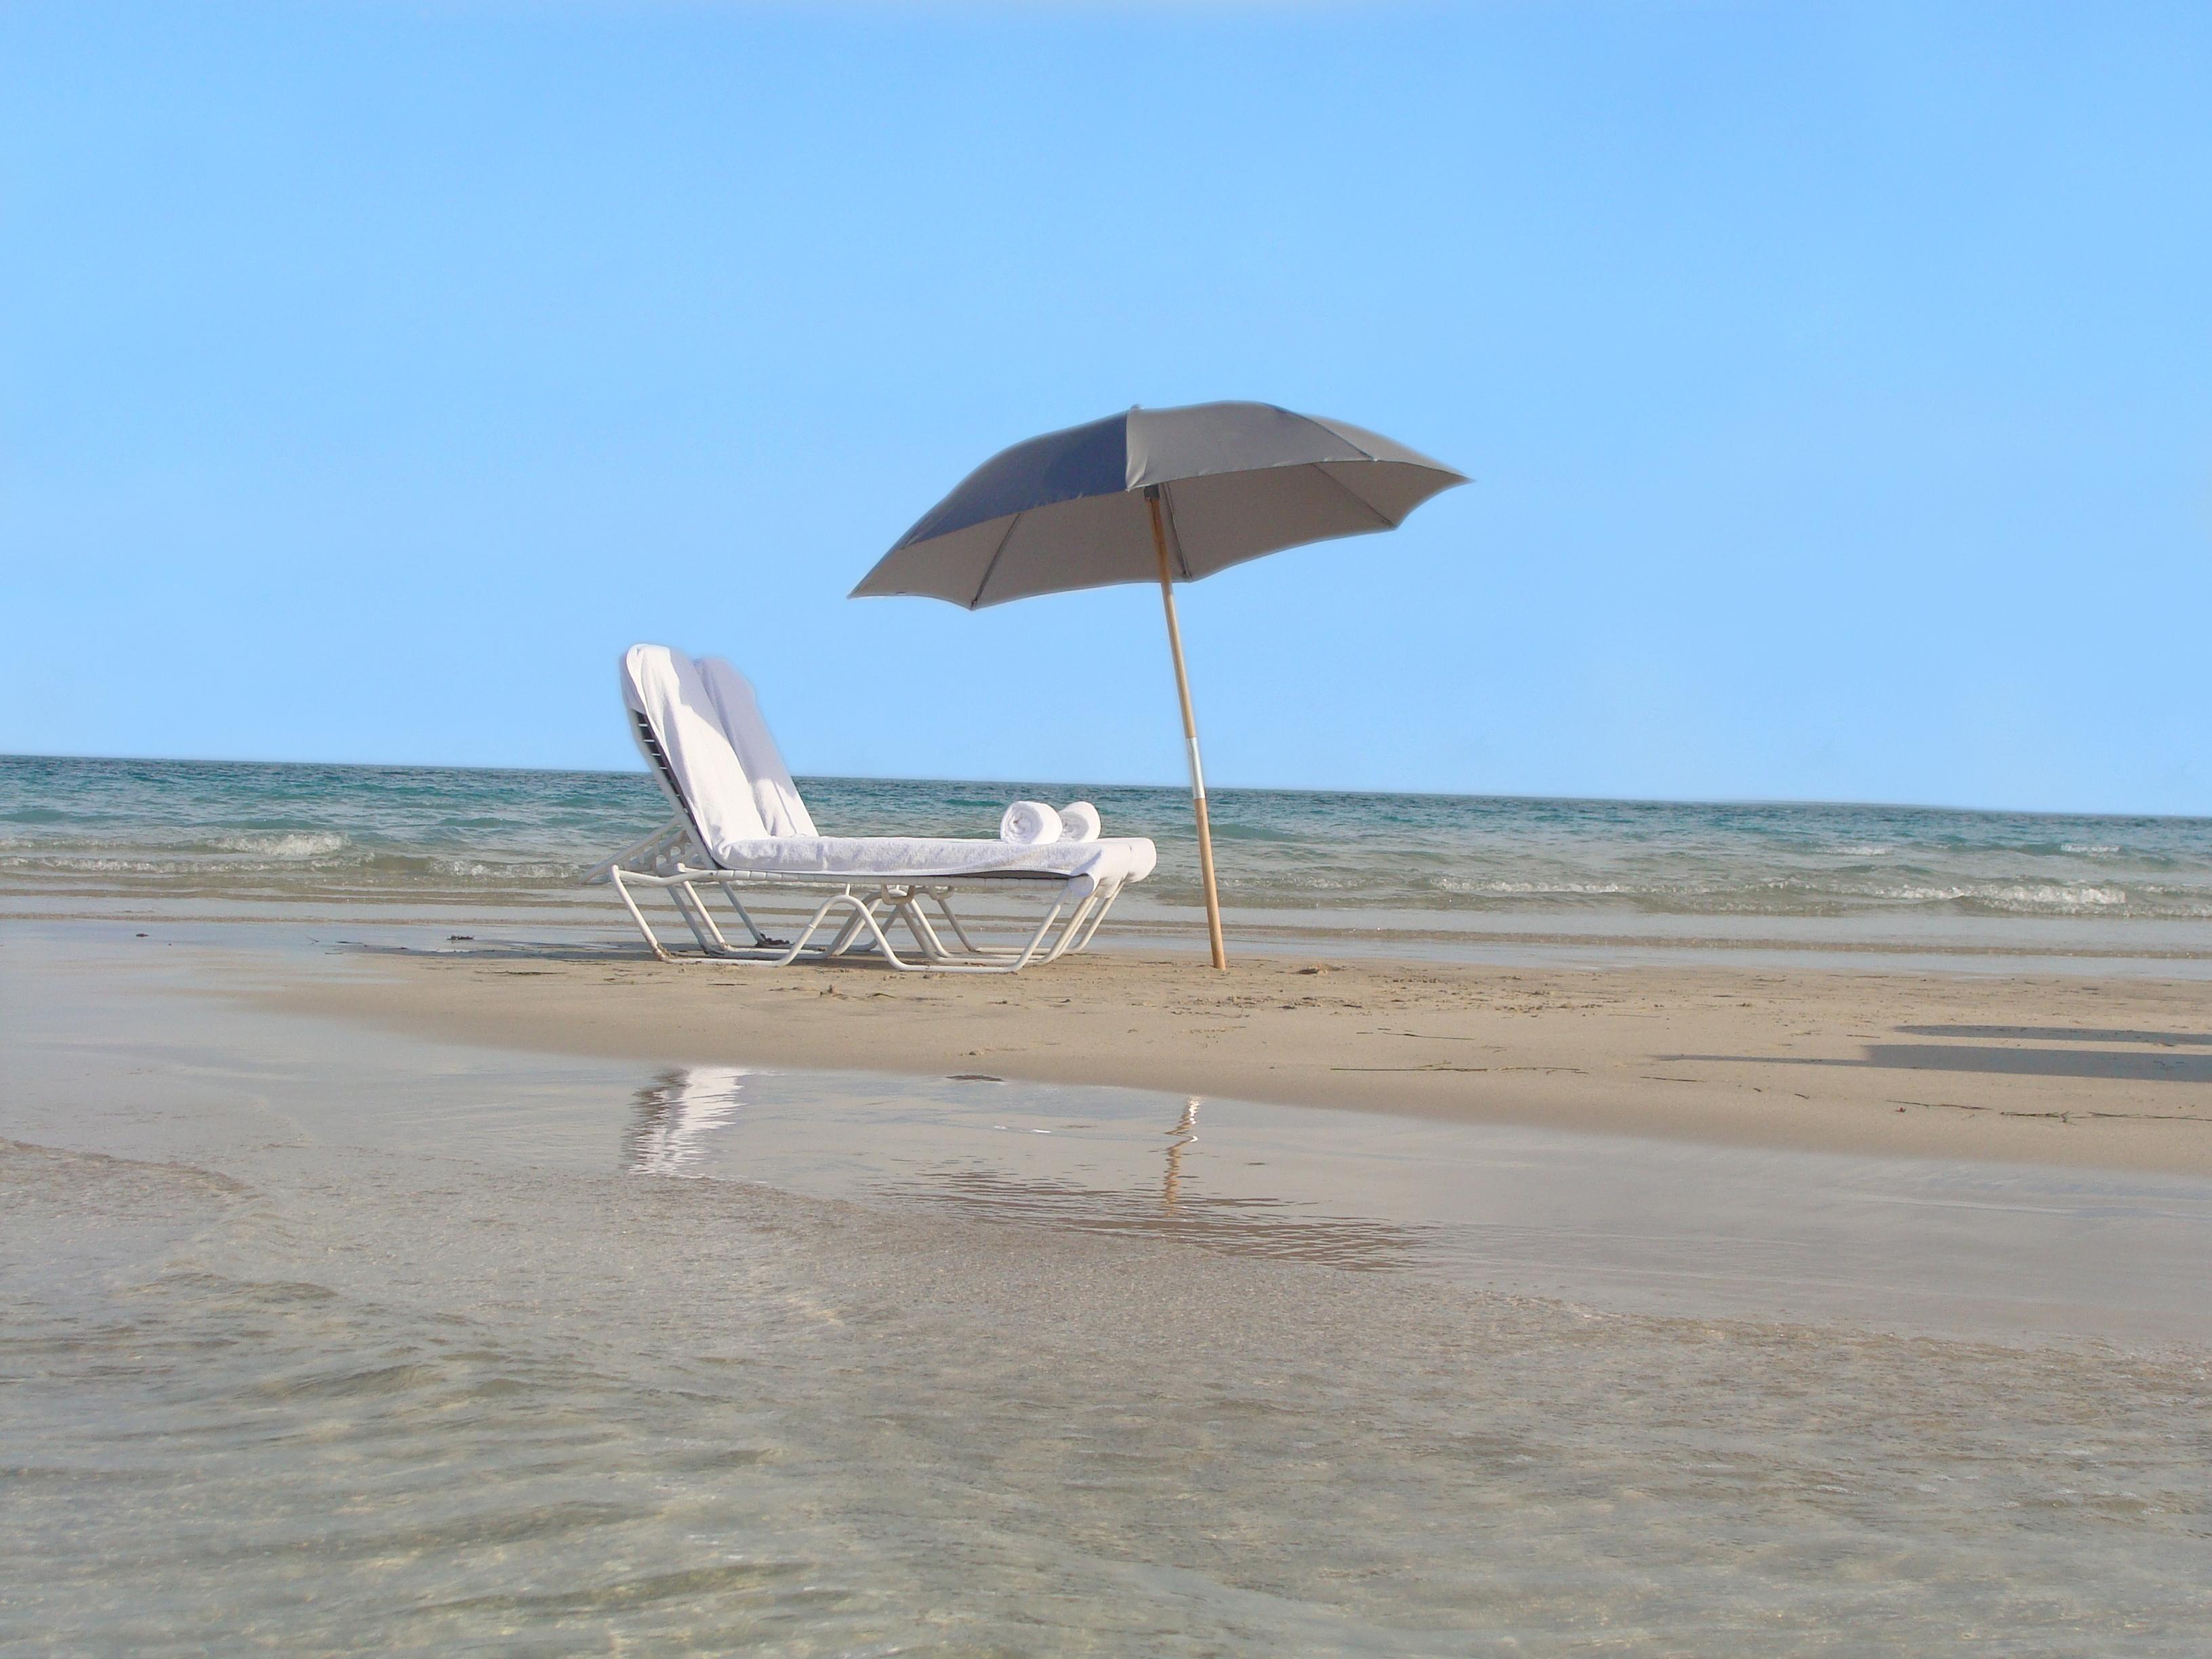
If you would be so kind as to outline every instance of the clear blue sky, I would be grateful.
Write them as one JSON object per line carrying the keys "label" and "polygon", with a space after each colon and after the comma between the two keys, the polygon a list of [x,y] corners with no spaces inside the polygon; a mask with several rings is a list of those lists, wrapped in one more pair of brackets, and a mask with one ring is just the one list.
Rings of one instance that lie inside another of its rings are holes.
{"label": "clear blue sky", "polygon": [[629,766],[612,664],[637,639],[729,654],[752,675],[799,771],[1175,781],[1181,759],[1156,593],[1135,587],[966,613],[928,601],[843,599],[882,550],[974,464],[1010,441],[1139,403],[1254,397],[1374,426],[1476,476],[1393,534],[1288,552],[1184,590],[1185,624],[1212,775],[1219,782],[1670,797],[1814,797],[2212,812],[2212,6],[1899,3],[807,7],[707,3],[66,4],[0,12],[0,751]]}

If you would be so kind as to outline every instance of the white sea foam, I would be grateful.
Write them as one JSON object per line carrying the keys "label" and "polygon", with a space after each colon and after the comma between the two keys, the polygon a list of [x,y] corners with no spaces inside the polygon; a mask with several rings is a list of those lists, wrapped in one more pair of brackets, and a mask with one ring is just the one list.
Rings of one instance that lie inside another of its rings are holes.
{"label": "white sea foam", "polygon": [[0,867],[33,871],[48,871],[70,873],[106,873],[164,874],[178,873],[184,866],[167,861],[124,859],[91,855],[30,855],[0,858]]}
{"label": "white sea foam", "polygon": [[2026,910],[2055,910],[2062,913],[2108,908],[2125,905],[2128,896],[2124,889],[2106,886],[2081,886],[2044,884],[2006,885],[1976,896],[1992,904]]}
{"label": "white sea foam", "polygon": [[585,867],[575,864],[521,860],[491,862],[467,860],[441,859],[431,860],[429,867],[438,874],[471,879],[539,880],[572,882],[580,878]]}
{"label": "white sea foam", "polygon": [[1620,896],[1639,890],[1616,882],[1547,882],[1493,880],[1468,882],[1448,877],[1438,878],[1435,884],[1447,891],[1523,896]]}
{"label": "white sea foam", "polygon": [[223,852],[255,854],[283,860],[303,860],[326,857],[344,848],[348,839],[342,834],[325,832],[280,832],[219,836],[211,843]]}

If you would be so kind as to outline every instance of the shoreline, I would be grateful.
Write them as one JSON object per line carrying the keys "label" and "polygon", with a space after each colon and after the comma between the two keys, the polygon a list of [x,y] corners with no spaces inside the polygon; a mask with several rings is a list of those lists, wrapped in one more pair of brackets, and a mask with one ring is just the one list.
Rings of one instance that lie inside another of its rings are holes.
{"label": "shoreline", "polygon": [[1249,955],[1218,975],[1187,958],[1116,949],[1001,977],[905,975],[862,965],[781,969],[659,962],[597,948],[510,944],[485,948],[362,947],[350,958],[366,970],[336,979],[219,988],[268,1006],[462,1042],[597,1059],[753,1065],[1120,1086],[1211,1097],[1756,1147],[1972,1159],[2189,1175],[2212,1175],[2212,1029],[2201,983],[2128,976],[1965,975],[1788,967],[1496,965]]}
{"label": "shoreline", "polygon": [[[1458,913],[1460,926],[1418,926],[1355,910],[1297,912],[1311,921],[1282,921],[1280,912],[1227,915],[1236,955],[1252,961],[1330,957],[1370,963],[1607,971],[1626,967],[1680,968],[2063,978],[2122,978],[2212,982],[2212,947],[2167,932],[2168,924],[2132,921],[2123,931],[2153,935],[2139,939],[2090,932],[2095,923],[2058,923],[2068,939],[2045,921],[1981,921],[1982,938],[1952,930],[1867,927],[1842,932],[1838,917],[1649,914],[1642,928],[1622,927],[1620,917],[1592,918],[1602,926],[1568,927],[1563,918],[1522,914],[1486,918],[1515,925],[1486,927],[1480,913]],[[142,892],[122,889],[79,893],[10,890],[0,883],[0,927],[124,926],[348,929],[393,934],[458,927],[557,933],[560,941],[634,942],[635,934],[610,912],[605,890],[561,889],[491,896],[464,893],[245,895],[219,885]],[[1201,915],[1121,914],[1091,948],[1093,957],[1203,957],[1206,948]],[[2034,933],[2006,939],[2005,928]]]}

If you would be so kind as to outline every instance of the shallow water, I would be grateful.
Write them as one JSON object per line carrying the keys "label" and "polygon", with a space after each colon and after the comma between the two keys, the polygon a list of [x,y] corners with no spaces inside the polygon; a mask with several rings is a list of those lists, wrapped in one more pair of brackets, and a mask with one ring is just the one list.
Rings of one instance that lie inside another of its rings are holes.
{"label": "shallow water", "polygon": [[2038,1333],[2104,1336],[2131,1345],[2212,1344],[2212,1182],[2107,1172],[1735,1148],[1155,1095],[1141,1091],[1003,1083],[981,1075],[930,1079],[695,1066],[666,1068],[635,1092],[625,1156],[634,1174],[732,1181],[997,1225],[1167,1242],[1216,1254],[1402,1273],[1620,1311],[1820,1322],[1906,1332],[2014,1339]]}
{"label": "shallow water", "polygon": [[[1651,1146],[1082,1090],[588,1063],[441,1046],[252,1012],[214,996],[205,957],[126,940],[13,931],[1,950],[1,1444],[0,1644],[33,1651],[607,1651],[1284,1653],[2198,1653],[2212,1607],[2212,1441],[2202,1285],[2212,1212],[2204,1183]],[[231,976],[359,971],[360,960],[293,948],[252,954]]]}
{"label": "shallow water", "polygon": [[[1213,796],[1223,890],[1243,926],[1466,945],[1501,931],[1668,942],[1776,937],[1838,948],[1893,946],[2212,959],[2212,820],[2005,813],[1857,805],[1646,803],[1228,790]],[[569,903],[579,873],[665,819],[666,808],[645,775],[0,757],[0,900],[20,912],[105,899],[218,896],[238,902]],[[849,833],[992,836],[1005,802],[1019,795],[1096,799],[1111,830],[1151,836],[1162,847],[1161,869],[1124,907],[1129,922],[1184,926],[1199,901],[1188,798],[1179,790],[1037,783],[815,779],[804,782],[820,822]]]}

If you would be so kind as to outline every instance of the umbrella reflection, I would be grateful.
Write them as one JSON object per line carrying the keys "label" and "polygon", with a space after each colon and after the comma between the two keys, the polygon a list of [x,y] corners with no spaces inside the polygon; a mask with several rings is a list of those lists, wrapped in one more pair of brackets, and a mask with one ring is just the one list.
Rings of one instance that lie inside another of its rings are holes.
{"label": "umbrella reflection", "polygon": [[884,1185],[876,1189],[889,1197],[920,1203],[976,1221],[1098,1235],[1140,1236],[1196,1246],[1216,1253],[1315,1262],[1351,1270],[1401,1271],[1419,1266],[1434,1249],[1434,1229],[1358,1218],[1310,1215],[1294,1201],[1276,1198],[1226,1198],[1184,1195],[1169,1210],[1152,1194],[1105,1188],[1052,1178],[1024,1178],[988,1170],[963,1169]]}
{"label": "umbrella reflection", "polygon": [[1095,1234],[1147,1236],[1194,1245],[1218,1253],[1310,1261],[1356,1270],[1399,1271],[1413,1267],[1431,1249],[1432,1229],[1352,1218],[1313,1215],[1297,1200],[1269,1196],[1228,1197],[1185,1192],[1184,1158],[1198,1138],[1197,1116],[1203,1097],[1188,1097],[1176,1123],[1169,1130],[1163,1183],[1158,1198],[1140,1188],[1115,1189],[1053,1176],[1025,1176],[971,1165],[883,1185],[878,1191],[977,1220]]}
{"label": "umbrella reflection", "polygon": [[732,1119],[739,1105],[746,1069],[719,1066],[672,1069],[637,1092],[632,1123],[624,1139],[627,1164],[631,1173],[666,1176],[696,1176],[702,1136]]}
{"label": "umbrella reflection", "polygon": [[1203,1097],[1188,1097],[1180,1121],[1168,1133],[1172,1138],[1166,1152],[1166,1166],[1163,1191],[1163,1209],[1169,1212],[1174,1211],[1180,1195],[1182,1159],[1185,1150],[1197,1139],[1196,1119]]}

